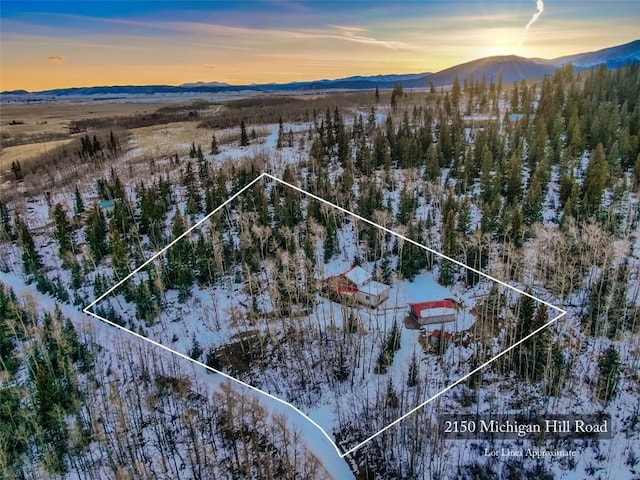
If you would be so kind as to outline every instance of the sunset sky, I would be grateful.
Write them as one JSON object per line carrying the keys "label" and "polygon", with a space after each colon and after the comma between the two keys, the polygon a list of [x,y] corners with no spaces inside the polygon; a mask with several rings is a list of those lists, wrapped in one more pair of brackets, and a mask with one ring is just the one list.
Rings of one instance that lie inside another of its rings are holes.
{"label": "sunset sky", "polygon": [[507,54],[547,58],[600,49],[640,38],[640,1],[546,0],[543,12],[525,35],[525,27],[536,11],[536,0],[490,1],[422,1],[401,2],[379,1],[307,2],[291,1],[229,2],[207,1],[93,1],[71,2],[2,0],[0,7],[0,90],[26,89],[31,91],[74,86],[168,84],[172,85],[198,81],[216,81],[238,84],[296,81],[373,74],[431,72],[484,56]]}

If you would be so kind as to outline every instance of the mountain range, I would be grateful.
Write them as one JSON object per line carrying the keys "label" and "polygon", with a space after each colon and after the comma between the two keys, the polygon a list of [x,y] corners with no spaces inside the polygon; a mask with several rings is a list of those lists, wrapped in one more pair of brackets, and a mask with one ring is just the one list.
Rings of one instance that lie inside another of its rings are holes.
{"label": "mountain range", "polygon": [[37,96],[113,96],[165,94],[226,93],[243,91],[266,92],[309,91],[338,89],[349,90],[365,90],[377,87],[381,89],[393,88],[396,83],[401,83],[404,88],[426,88],[432,85],[436,87],[451,85],[456,75],[460,80],[471,79],[479,81],[483,78],[487,81],[496,80],[501,75],[504,83],[516,82],[525,79],[539,79],[554,73],[558,67],[571,63],[576,71],[593,68],[603,65],[609,68],[615,68],[632,63],[640,63],[640,39],[628,43],[591,52],[582,53],[550,59],[520,57],[515,55],[486,57],[457,65],[435,73],[426,72],[413,74],[391,75],[355,76],[331,80],[327,79],[279,84],[271,83],[267,84],[233,85],[217,82],[205,82],[187,83],[177,86],[166,85],[77,87],[31,92],[20,90],[0,92],[1,96],[18,96],[22,97]]}

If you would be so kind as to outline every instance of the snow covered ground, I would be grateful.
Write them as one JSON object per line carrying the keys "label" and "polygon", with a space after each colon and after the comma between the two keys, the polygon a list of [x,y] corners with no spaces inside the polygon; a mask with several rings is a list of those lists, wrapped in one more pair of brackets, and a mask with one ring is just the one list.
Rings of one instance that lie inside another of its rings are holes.
{"label": "snow covered ground", "polygon": [[[369,405],[372,410],[390,382],[403,389],[412,359],[416,357],[429,373],[418,394],[411,393],[413,400],[403,405],[397,412],[398,417],[438,393],[468,373],[471,352],[464,344],[452,345],[442,357],[426,351],[430,333],[443,326],[429,325],[421,329],[405,327],[409,302],[428,301],[453,298],[460,307],[455,321],[444,325],[447,332],[464,334],[474,326],[477,317],[470,311],[491,288],[492,280],[485,279],[472,288],[464,288],[459,284],[449,290],[435,280],[438,271],[420,273],[412,280],[393,280],[389,298],[375,309],[361,305],[345,306],[317,295],[312,312],[289,318],[271,318],[276,308],[275,291],[268,290],[277,283],[269,266],[265,265],[263,284],[257,295],[248,290],[246,277],[225,280],[210,288],[193,288],[191,298],[181,304],[176,291],[167,291],[162,312],[152,324],[144,324],[135,320],[135,309],[118,290],[103,300],[114,307],[130,328],[137,330],[141,327],[149,338],[186,356],[190,356],[196,341],[202,350],[219,352],[246,339],[266,338],[267,355],[284,355],[283,359],[276,361],[266,359],[250,363],[249,368],[237,372],[230,364],[223,368],[227,374],[294,405],[322,428],[326,435],[335,441],[342,422],[357,422],[358,412]],[[352,266],[353,258],[362,254],[355,240],[354,222],[346,222],[339,232],[340,253],[327,263],[318,258],[317,263],[319,279],[347,271]],[[350,355],[358,355],[344,359],[350,371],[349,386],[321,379],[332,378],[336,352],[327,348],[337,348],[338,342],[353,345]],[[383,374],[377,373],[377,358],[387,341],[394,324],[401,330],[401,341],[390,365]],[[301,361],[314,370],[310,383],[304,386],[305,382],[289,363]],[[347,450],[387,425],[376,423],[349,444],[342,442],[341,449]],[[300,352],[297,345],[288,343],[288,336],[292,330],[301,332],[307,346]],[[357,334],[346,334],[346,318],[354,315],[360,326]],[[496,354],[509,347],[497,337],[493,349]],[[240,248],[242,240],[235,230],[222,233],[222,237],[232,236]],[[255,304],[263,311],[253,320],[249,308]],[[205,232],[212,226],[206,223],[190,234]],[[373,271],[375,265],[364,262],[364,270]],[[133,276],[134,284],[142,281],[141,273]],[[235,218],[238,214],[228,211],[225,218]],[[204,355],[195,360],[203,361]]]}
{"label": "snow covered ground", "polygon": [[[271,398],[234,382],[233,387],[244,395],[253,397],[273,415],[281,415],[285,418],[289,427],[297,432],[307,448],[319,461],[333,479],[338,480],[353,478],[353,474],[344,459],[339,456],[333,444],[318,432],[317,428],[292,408]],[[133,334],[125,329],[115,327],[83,313],[71,306],[59,303],[54,299],[37,291],[34,285],[26,285],[22,279],[13,273],[0,273],[0,282],[13,290],[18,297],[32,298],[40,311],[53,311],[58,305],[64,316],[70,318],[78,332],[91,331],[109,356],[110,345],[117,343],[133,343],[146,341],[143,337]],[[204,386],[211,395],[219,390],[221,383],[229,383],[227,379],[218,375],[211,375],[209,370],[205,366],[195,364],[188,359],[184,359],[184,369],[189,371],[195,381]],[[154,346],[162,356],[175,356],[174,352]]]}

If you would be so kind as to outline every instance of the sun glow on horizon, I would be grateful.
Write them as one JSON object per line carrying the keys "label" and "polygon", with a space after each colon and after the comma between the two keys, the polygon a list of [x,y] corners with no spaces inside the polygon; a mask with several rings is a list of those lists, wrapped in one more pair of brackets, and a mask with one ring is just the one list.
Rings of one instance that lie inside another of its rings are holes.
{"label": "sun glow on horizon", "polygon": [[0,19],[0,90],[24,89],[32,91],[83,86],[122,85],[178,84],[215,81],[239,85],[332,79],[357,75],[402,74],[439,71],[483,57],[510,56],[552,58],[619,45],[637,38],[637,19],[640,6],[630,8],[628,3],[588,4],[551,4],[526,35],[523,30],[532,13],[531,6],[485,1],[480,9],[472,2],[458,2],[455,8],[445,7],[444,2],[399,2],[392,7],[376,2],[358,4],[347,2],[329,8],[311,1],[295,11],[276,4],[255,4],[250,8],[242,2],[199,2],[199,10],[189,10],[181,3],[164,0],[161,6],[141,10],[137,2],[104,2],[104,9],[94,9],[86,2],[74,10],[69,7],[70,2],[42,2],[37,13],[24,10],[22,2],[4,0]]}
{"label": "sun glow on horizon", "polygon": [[479,58],[497,56],[507,56],[514,55],[524,57],[529,55],[529,48],[521,44],[520,40],[521,36],[521,32],[514,29],[501,29],[495,28],[487,30],[484,36],[484,42],[478,45],[474,50],[474,58]]}

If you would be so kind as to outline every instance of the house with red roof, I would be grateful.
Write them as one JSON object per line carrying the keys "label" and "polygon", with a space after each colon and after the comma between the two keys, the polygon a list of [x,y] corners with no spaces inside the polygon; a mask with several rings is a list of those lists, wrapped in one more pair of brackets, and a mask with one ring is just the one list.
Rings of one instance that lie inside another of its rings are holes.
{"label": "house with red roof", "polygon": [[379,282],[373,281],[370,273],[360,266],[354,265],[348,270],[338,275],[332,276],[323,281],[325,287],[332,296],[338,300],[351,300],[372,307],[376,307],[386,300],[389,296],[390,286]]}

